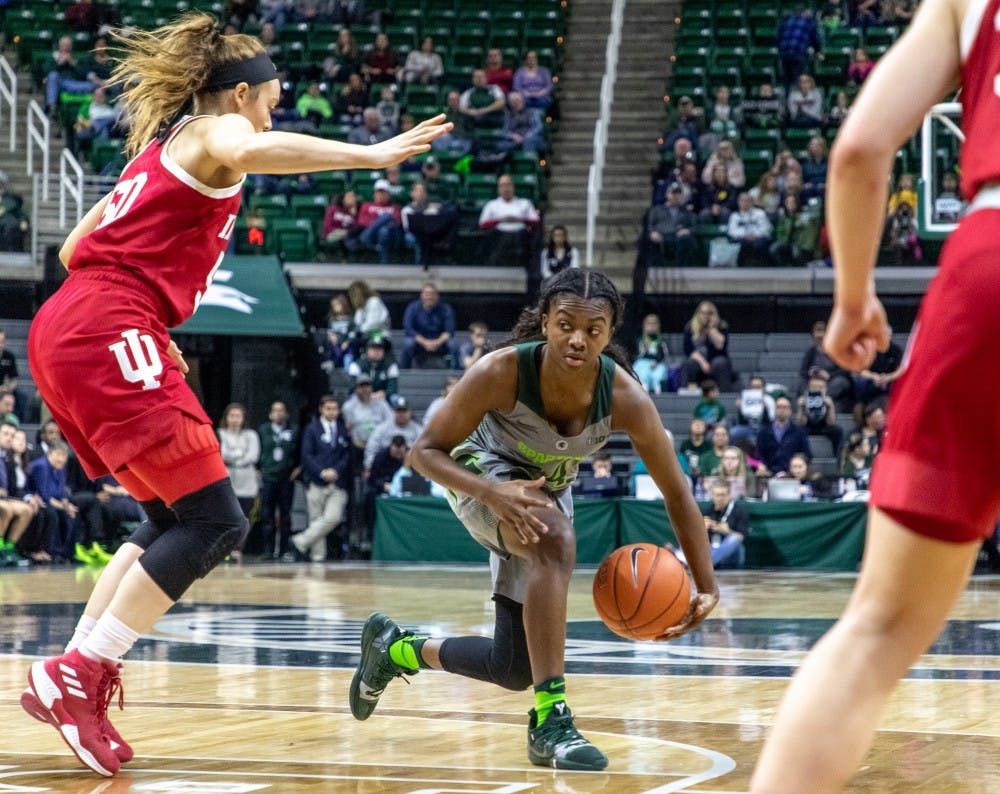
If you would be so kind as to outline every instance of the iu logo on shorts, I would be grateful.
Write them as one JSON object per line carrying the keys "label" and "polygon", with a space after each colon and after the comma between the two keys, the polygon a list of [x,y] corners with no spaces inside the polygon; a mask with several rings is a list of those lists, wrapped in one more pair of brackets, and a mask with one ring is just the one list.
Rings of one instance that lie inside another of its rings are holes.
{"label": "iu logo on shorts", "polygon": [[156,378],[163,373],[163,366],[152,337],[148,334],[140,335],[138,329],[130,329],[120,333],[124,340],[110,345],[108,349],[114,353],[124,378],[130,383],[143,383],[143,390],[155,389],[162,385]]}

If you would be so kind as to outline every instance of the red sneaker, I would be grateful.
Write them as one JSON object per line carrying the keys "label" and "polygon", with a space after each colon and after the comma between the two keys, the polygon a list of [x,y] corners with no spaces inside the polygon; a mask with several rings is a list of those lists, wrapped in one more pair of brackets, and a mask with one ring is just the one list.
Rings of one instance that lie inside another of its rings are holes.
{"label": "red sneaker", "polygon": [[[102,684],[106,684],[106,695],[102,726],[104,732],[108,737],[110,745],[121,763],[130,762],[134,756],[132,748],[121,736],[107,717],[107,708],[110,704],[116,691],[119,695],[119,708],[123,707],[122,688],[120,674],[121,665],[117,664],[115,673],[106,667],[108,673],[107,680],[102,679]],[[50,724],[58,729],[58,723],[54,721],[52,714],[35,695],[29,686],[21,695],[20,703],[24,711],[37,720]]]}
{"label": "red sneaker", "polygon": [[113,677],[105,664],[85,658],[77,649],[63,655],[33,663],[28,674],[29,689],[38,703],[22,696],[22,705],[31,716],[50,723],[57,729],[61,737],[81,762],[100,775],[111,777],[119,771],[120,763],[105,728],[107,706],[115,687],[103,679]]}

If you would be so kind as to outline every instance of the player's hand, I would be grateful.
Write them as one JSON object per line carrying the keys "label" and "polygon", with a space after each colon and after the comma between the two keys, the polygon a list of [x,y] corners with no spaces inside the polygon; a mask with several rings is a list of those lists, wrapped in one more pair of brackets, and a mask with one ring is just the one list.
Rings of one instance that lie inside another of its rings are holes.
{"label": "player's hand", "polygon": [[839,365],[850,371],[858,371],[868,368],[872,363],[877,352],[888,350],[890,338],[887,318],[884,308],[874,292],[870,291],[859,308],[849,308],[836,302],[823,341],[823,349]]}
{"label": "player's hand", "polygon": [[189,371],[189,367],[186,363],[183,357],[182,352],[177,345],[175,341],[171,339],[169,342],[167,350],[168,355],[175,361],[182,375],[186,377]]}
{"label": "player's hand", "polygon": [[668,641],[676,638],[693,629],[706,619],[719,601],[719,592],[700,593],[691,601],[688,611],[680,622],[655,640],[657,641]]}
{"label": "player's hand", "polygon": [[548,529],[545,523],[532,513],[532,509],[552,507],[553,503],[540,489],[545,482],[545,478],[541,477],[533,481],[513,480],[508,482],[492,483],[490,493],[482,501],[498,518],[501,525],[505,524],[513,528],[522,544],[529,546],[538,542]]}
{"label": "player's hand", "polygon": [[429,151],[431,142],[452,130],[453,124],[445,121],[445,114],[441,114],[422,122],[410,130],[380,143],[368,147],[371,160],[370,165],[374,168],[382,168],[399,163],[414,155]]}

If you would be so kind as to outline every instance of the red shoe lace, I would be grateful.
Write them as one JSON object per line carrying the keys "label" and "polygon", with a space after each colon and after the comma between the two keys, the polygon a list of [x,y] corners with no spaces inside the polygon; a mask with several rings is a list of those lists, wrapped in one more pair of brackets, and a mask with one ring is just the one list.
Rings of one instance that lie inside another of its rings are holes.
{"label": "red shoe lace", "polygon": [[102,727],[108,724],[107,711],[116,693],[118,697],[118,706],[121,711],[124,706],[124,696],[123,687],[120,675],[116,673],[112,675],[106,669],[98,686],[97,708]]}

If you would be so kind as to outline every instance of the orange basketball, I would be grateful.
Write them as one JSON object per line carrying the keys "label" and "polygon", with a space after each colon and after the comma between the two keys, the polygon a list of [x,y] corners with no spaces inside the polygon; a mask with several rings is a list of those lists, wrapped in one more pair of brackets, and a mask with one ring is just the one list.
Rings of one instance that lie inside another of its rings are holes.
{"label": "orange basketball", "polygon": [[653,640],[681,621],[690,605],[690,582],[684,566],[668,549],[649,543],[637,543],[617,548],[600,565],[593,583],[593,597],[597,613],[608,628],[619,636],[634,640]]}

